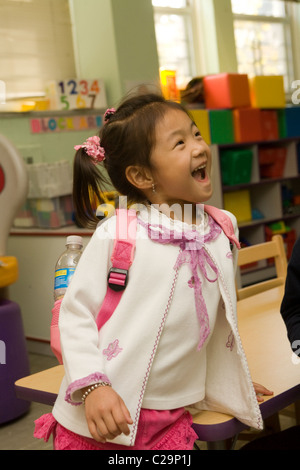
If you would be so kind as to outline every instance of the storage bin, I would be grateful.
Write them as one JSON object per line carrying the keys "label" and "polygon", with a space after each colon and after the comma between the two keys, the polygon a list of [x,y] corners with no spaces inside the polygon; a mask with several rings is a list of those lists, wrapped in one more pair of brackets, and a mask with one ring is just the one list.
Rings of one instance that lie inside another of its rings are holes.
{"label": "storage bin", "polygon": [[14,226],[19,228],[32,227],[47,229],[57,228],[73,224],[73,213],[72,196],[70,195],[53,198],[48,198],[28,199],[26,202],[26,210],[20,212],[15,219]]}
{"label": "storage bin", "polygon": [[245,184],[250,182],[252,173],[252,169],[253,153],[251,149],[232,149],[228,150],[221,150],[221,165],[222,181],[223,185],[232,185]]}
{"label": "storage bin", "polygon": [[261,178],[281,178],[283,177],[286,159],[287,153],[287,147],[268,147],[266,148],[259,148],[259,158],[260,174]]}
{"label": "storage bin", "polygon": [[35,198],[54,198],[60,196],[71,194],[73,181],[71,165],[68,161],[63,160],[52,163],[36,163],[27,165],[27,169],[29,181],[29,187],[28,198],[30,199]]}
{"label": "storage bin", "polygon": [[250,192],[247,190],[238,191],[230,192],[224,194],[224,209],[234,214],[236,218],[238,223],[244,222],[251,221],[252,217],[251,211],[251,207]]}

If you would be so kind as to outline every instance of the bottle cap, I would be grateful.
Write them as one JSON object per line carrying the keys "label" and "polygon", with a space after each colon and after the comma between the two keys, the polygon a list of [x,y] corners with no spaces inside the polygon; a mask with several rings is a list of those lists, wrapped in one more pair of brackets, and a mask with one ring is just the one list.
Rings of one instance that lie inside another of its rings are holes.
{"label": "bottle cap", "polygon": [[77,236],[73,235],[75,236],[68,236],[66,241],[66,245],[74,244],[78,244],[82,246],[83,245],[83,241],[81,236]]}

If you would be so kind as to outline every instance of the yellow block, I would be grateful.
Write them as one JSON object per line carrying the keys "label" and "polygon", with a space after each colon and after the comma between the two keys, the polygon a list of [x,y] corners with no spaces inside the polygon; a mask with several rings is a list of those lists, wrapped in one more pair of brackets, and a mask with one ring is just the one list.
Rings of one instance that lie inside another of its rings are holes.
{"label": "yellow block", "polygon": [[237,223],[250,221],[252,218],[251,207],[250,194],[248,190],[239,191],[229,192],[224,194],[224,209],[234,214],[237,219]]}
{"label": "yellow block", "polygon": [[209,145],[211,144],[210,126],[209,117],[209,113],[207,110],[203,109],[194,109],[192,110],[188,110],[191,117],[195,123],[199,130],[205,142]]}
{"label": "yellow block", "polygon": [[15,257],[9,256],[2,256],[4,257],[0,257],[0,288],[2,288],[10,285],[14,283],[18,278],[18,265],[17,260]]}
{"label": "yellow block", "polygon": [[176,80],[176,71],[174,70],[166,70],[162,69],[164,70],[160,70],[160,75],[161,87],[164,98],[168,100],[175,100],[175,101],[179,100],[179,91],[177,87]]}
{"label": "yellow block", "polygon": [[284,86],[284,81],[283,76],[256,76],[249,79],[251,101],[252,107],[259,108],[284,108],[286,104]]}

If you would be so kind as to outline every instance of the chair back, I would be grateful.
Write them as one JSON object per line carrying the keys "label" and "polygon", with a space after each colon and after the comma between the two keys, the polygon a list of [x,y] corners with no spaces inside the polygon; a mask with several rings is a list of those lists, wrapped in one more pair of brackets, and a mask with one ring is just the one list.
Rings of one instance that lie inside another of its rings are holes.
{"label": "chair back", "polygon": [[238,266],[240,267],[255,262],[265,260],[274,259],[276,274],[275,278],[260,282],[241,288],[237,288],[237,299],[240,300],[280,285],[285,283],[287,271],[287,259],[283,239],[281,235],[274,235],[271,241],[243,248],[239,251],[238,258]]}

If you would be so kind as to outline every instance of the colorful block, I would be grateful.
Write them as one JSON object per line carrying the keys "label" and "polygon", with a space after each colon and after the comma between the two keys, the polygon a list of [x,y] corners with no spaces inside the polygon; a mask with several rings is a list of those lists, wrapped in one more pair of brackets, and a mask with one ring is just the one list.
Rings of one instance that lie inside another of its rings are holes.
{"label": "colorful block", "polygon": [[260,174],[262,178],[280,178],[283,176],[287,154],[287,147],[260,147],[259,150],[259,158]]}
{"label": "colorful block", "polygon": [[207,110],[201,109],[197,109],[193,110],[189,110],[189,113],[199,130],[205,142],[209,145],[211,144],[210,126],[209,117],[209,113]]}
{"label": "colorful block", "polygon": [[221,165],[222,181],[223,185],[234,185],[250,183],[252,172],[253,151],[250,149],[229,149],[221,151]]}
{"label": "colorful block", "polygon": [[276,110],[262,110],[260,111],[261,115],[261,119],[262,137],[263,140],[276,140],[280,137],[279,136],[278,115]]}
{"label": "colorful block", "polygon": [[250,91],[248,77],[246,74],[235,74],[223,73],[221,74],[205,76],[203,80],[205,103],[207,109],[229,109],[247,106],[250,106],[251,101],[250,98]]}
{"label": "colorful block", "polygon": [[233,115],[231,110],[210,110],[209,113],[210,126],[211,142],[213,144],[219,144],[234,143],[234,134]]}
{"label": "colorful block", "polygon": [[160,74],[161,87],[164,98],[170,100],[179,100],[180,97],[176,82],[176,71],[174,70],[161,70]]}
{"label": "colorful block", "polygon": [[285,108],[285,114],[286,137],[290,138],[299,137],[300,135],[300,106],[290,106]]}
{"label": "colorful block", "polygon": [[235,141],[240,143],[241,142],[247,142],[260,141],[262,140],[262,136],[261,117],[259,109],[251,108],[240,108],[233,111]]}
{"label": "colorful block", "polygon": [[257,76],[249,79],[250,89],[250,94],[252,107],[265,109],[272,108],[285,108],[285,101],[284,81],[282,76]]}
{"label": "colorful block", "polygon": [[229,192],[224,194],[224,209],[229,211],[235,215],[238,223],[250,221],[252,219],[250,193],[247,189],[242,191]]}
{"label": "colorful block", "polygon": [[285,109],[278,109],[277,112],[278,119],[278,123],[279,137],[282,138],[286,138],[287,136],[286,116],[286,114]]}

